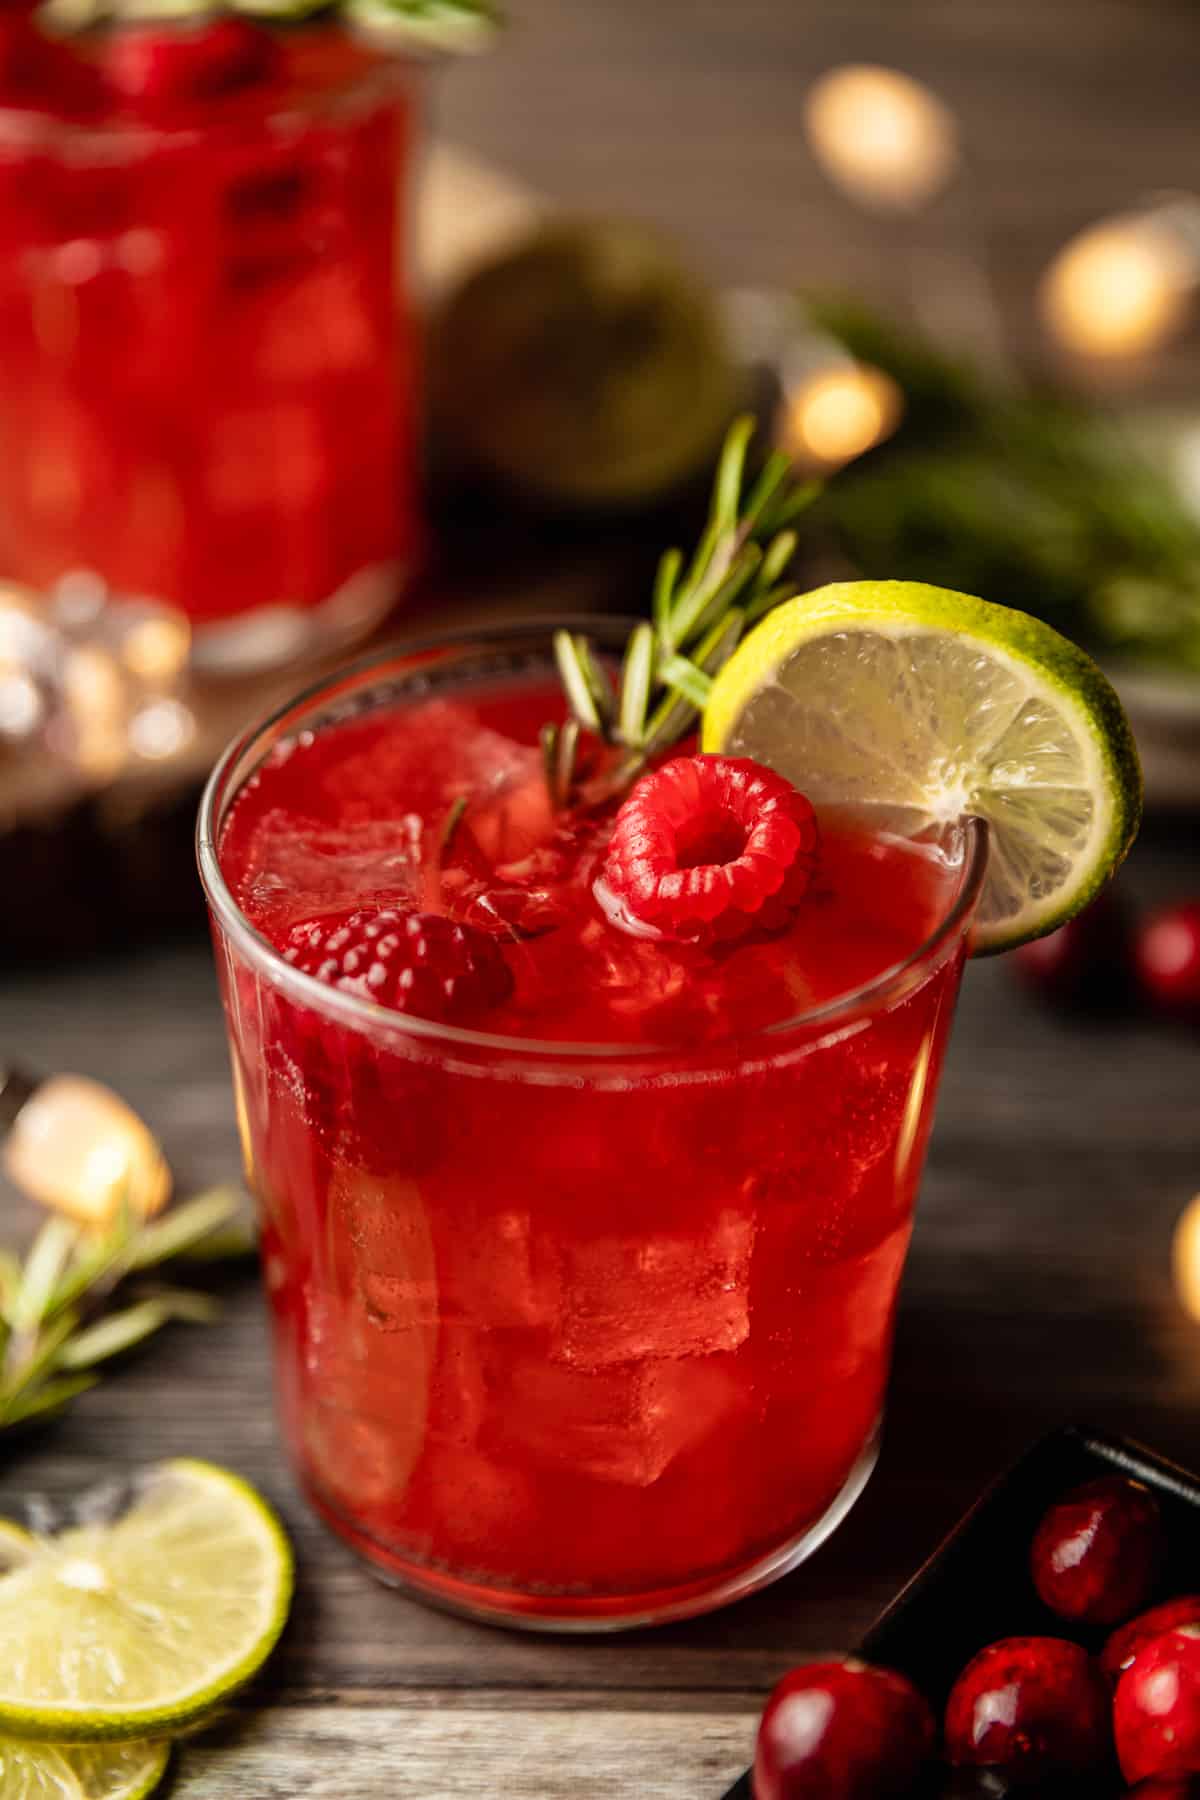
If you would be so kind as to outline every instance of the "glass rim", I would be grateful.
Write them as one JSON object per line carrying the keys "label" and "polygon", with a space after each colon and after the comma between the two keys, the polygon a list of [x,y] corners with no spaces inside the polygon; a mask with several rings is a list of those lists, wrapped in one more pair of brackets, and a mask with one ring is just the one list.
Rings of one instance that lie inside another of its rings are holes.
{"label": "glass rim", "polygon": [[254,89],[234,97],[234,104],[226,110],[216,107],[210,115],[174,124],[127,114],[76,117],[0,102],[0,146],[34,149],[41,154],[67,153],[73,158],[91,148],[113,160],[120,151],[134,157],[162,144],[197,145],[233,138],[249,130],[299,131],[390,95],[411,80],[421,66],[414,58],[392,56],[367,65],[324,89],[284,94],[268,87],[262,106],[249,105]]}
{"label": "glass rim", "polygon": [[[718,1059],[732,1045],[749,1061],[749,1045],[762,1042],[781,1054],[789,1036],[818,1027],[821,1039],[915,985],[916,974],[969,928],[984,882],[988,851],[987,821],[971,814],[947,823],[961,829],[964,843],[962,870],[952,902],[924,940],[910,954],[844,994],[745,1033],[735,1033],[697,1045],[629,1042],[592,1043],[508,1036],[398,1013],[295,969],[243,912],[225,879],[218,856],[218,836],[229,800],[224,789],[242,762],[286,720],[302,730],[306,715],[322,702],[351,693],[391,666],[442,648],[546,640],[559,628],[617,635],[638,621],[626,615],[552,615],[397,639],[320,676],[238,734],[219,757],[204,786],[197,817],[195,844],[200,881],[215,922],[247,961],[298,1004],[363,1030],[386,1031],[420,1042],[539,1063],[628,1062],[643,1066]],[[238,793],[257,764],[241,772]]]}

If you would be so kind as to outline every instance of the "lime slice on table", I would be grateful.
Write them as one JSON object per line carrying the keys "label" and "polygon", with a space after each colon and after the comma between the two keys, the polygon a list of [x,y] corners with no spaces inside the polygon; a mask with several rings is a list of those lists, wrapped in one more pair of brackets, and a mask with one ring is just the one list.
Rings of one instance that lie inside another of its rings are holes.
{"label": "lime slice on table", "polygon": [[154,1743],[107,1744],[69,1747],[0,1738],[0,1800],[144,1800],[161,1781],[169,1759],[169,1745]]}
{"label": "lime slice on table", "polygon": [[175,1730],[211,1709],[258,1669],[280,1634],[290,1602],[293,1568],[290,1548],[275,1514],[245,1482],[212,1464],[182,1459],[157,1465],[138,1478],[129,1507],[115,1522],[85,1524],[37,1541],[34,1553],[0,1577],[0,1733],[71,1743],[151,1737]]}
{"label": "lime slice on table", "polygon": [[990,826],[988,867],[977,920],[975,951],[998,951],[1050,931],[1083,907],[1122,860],[1136,833],[1143,791],[1133,735],[1112,687],[1087,655],[1044,623],[1019,612],[948,590],[899,581],[836,583],[780,605],[752,631],[716,678],[703,720],[703,748],[754,757],[793,780],[815,803],[860,808],[880,827],[912,835],[931,825],[977,814]]}

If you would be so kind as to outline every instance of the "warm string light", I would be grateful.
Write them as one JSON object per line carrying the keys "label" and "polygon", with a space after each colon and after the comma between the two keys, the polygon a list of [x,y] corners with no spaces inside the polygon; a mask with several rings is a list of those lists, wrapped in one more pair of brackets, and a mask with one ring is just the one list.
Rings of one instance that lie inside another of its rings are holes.
{"label": "warm string light", "polygon": [[849,462],[893,434],[903,413],[903,395],[892,377],[868,365],[848,362],[812,370],[787,386],[777,433],[782,447],[806,466],[828,471]]}
{"label": "warm string light", "polygon": [[1185,317],[1200,271],[1195,250],[1164,216],[1148,213],[1118,217],[1090,227],[1067,244],[1048,268],[1041,285],[1040,304],[1048,328],[1064,347],[1075,353],[1100,358],[1121,358],[1155,351],[1175,333]]}
{"label": "warm string light", "polygon": [[855,64],[831,70],[811,87],[805,100],[804,121],[810,147],[828,177],[860,205],[883,210],[912,211],[930,202],[950,181],[958,166],[958,135],[953,115],[940,99],[920,83],[899,71],[877,65]]}
{"label": "warm string light", "polygon": [[1194,1320],[1200,1321],[1200,1194],[1196,1194],[1184,1209],[1176,1225],[1172,1247],[1172,1267],[1177,1294],[1184,1311]]}

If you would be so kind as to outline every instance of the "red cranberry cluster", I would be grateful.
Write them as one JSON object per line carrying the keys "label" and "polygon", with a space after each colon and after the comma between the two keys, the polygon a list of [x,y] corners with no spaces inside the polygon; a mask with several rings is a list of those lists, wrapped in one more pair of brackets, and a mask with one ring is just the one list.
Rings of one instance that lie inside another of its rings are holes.
{"label": "red cranberry cluster", "polygon": [[1037,1528],[1029,1554],[1033,1583],[1044,1606],[1076,1628],[1113,1628],[1098,1657],[1066,1636],[1011,1637],[986,1645],[965,1665],[952,1686],[943,1714],[940,1763],[933,1760],[939,1734],[929,1702],[905,1676],[852,1659],[806,1665],[789,1672],[773,1691],[760,1721],[753,1778],[754,1800],[901,1800],[901,1796],[937,1796],[939,1800],[1001,1800],[1004,1796],[1087,1797],[1115,1791],[1116,1763],[1127,1795],[1142,1800],[1200,1800],[1200,1593],[1180,1596],[1141,1612],[1161,1572],[1166,1540],[1158,1503],[1144,1484],[1113,1475],[1078,1488],[1050,1507]]}
{"label": "red cranberry cluster", "polygon": [[1163,1016],[1200,1026],[1200,900],[1187,900],[1162,906],[1134,920],[1119,894],[1106,888],[1090,906],[1054,933],[1018,948],[1013,959],[1018,973],[1034,991],[1061,1010],[1125,1011],[1137,1002]]}

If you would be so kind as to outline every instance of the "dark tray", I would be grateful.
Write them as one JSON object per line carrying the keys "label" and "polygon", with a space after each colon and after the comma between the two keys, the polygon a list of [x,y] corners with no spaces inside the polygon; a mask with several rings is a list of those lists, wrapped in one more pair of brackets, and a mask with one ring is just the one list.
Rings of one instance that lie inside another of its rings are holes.
{"label": "dark tray", "polygon": [[[1033,1587],[1027,1564],[1031,1539],[1045,1507],[1078,1484],[1115,1471],[1133,1476],[1152,1488],[1159,1499],[1167,1529],[1168,1554],[1157,1597],[1200,1590],[1200,1479],[1131,1442],[1070,1428],[1039,1441],[977,1502],[875,1622],[855,1650],[865,1660],[903,1672],[924,1692],[939,1719],[955,1676],[975,1652],[998,1637],[1027,1634],[1069,1636],[1098,1651],[1108,1633],[1065,1624],[1043,1606]],[[753,1800],[749,1770],[728,1792],[724,1800]],[[1090,1783],[1096,1800],[1109,1800],[1125,1790],[1118,1781]]]}

